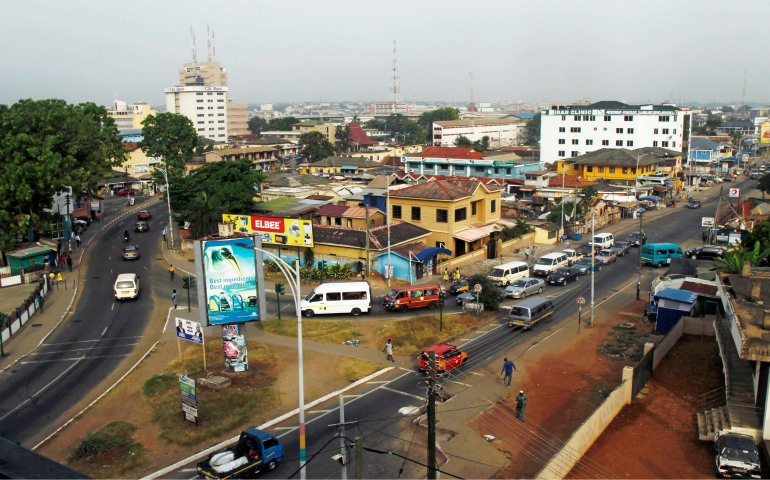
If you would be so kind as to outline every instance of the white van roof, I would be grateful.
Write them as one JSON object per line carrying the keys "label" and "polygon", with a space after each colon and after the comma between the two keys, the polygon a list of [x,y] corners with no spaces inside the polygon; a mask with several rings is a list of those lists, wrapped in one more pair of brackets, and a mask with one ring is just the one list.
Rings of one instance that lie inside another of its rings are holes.
{"label": "white van roof", "polygon": [[325,282],[314,288],[314,292],[339,291],[346,291],[365,288],[368,292],[372,290],[368,281],[358,281],[337,281]]}
{"label": "white van roof", "polygon": [[593,236],[595,237],[603,237],[612,236],[612,234],[610,233],[598,233]]}
{"label": "white van roof", "polygon": [[501,269],[506,270],[512,267],[518,267],[523,265],[527,265],[525,262],[521,261],[514,261],[512,262],[511,262],[496,266],[493,267],[493,269]]}
{"label": "white van roof", "polygon": [[561,256],[565,256],[566,255],[562,252],[555,252],[551,253],[545,254],[538,258],[550,258],[552,259],[557,258]]}
{"label": "white van roof", "polygon": [[136,279],[137,275],[132,273],[127,273],[129,274],[119,274],[116,279],[116,281],[122,281],[120,280],[127,281],[133,281]]}

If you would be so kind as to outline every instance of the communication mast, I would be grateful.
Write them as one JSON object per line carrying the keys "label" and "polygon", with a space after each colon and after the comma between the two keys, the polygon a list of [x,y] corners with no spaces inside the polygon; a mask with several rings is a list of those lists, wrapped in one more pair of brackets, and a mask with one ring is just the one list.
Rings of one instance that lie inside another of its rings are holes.
{"label": "communication mast", "polygon": [[195,35],[193,27],[191,25],[190,30],[191,34],[192,50],[192,62],[193,64],[197,63],[196,48]]}
{"label": "communication mast", "polygon": [[744,72],[744,78],[742,94],[740,107],[743,107],[745,104],[746,89],[746,85],[747,69],[745,69]]}
{"label": "communication mast", "polygon": [[212,62],[212,41],[211,32],[208,24],[207,27],[207,62]]}
{"label": "communication mast", "polygon": [[398,83],[397,69],[396,50],[396,42],[394,39],[393,46],[393,68],[392,85],[390,90],[392,99],[392,113],[396,114],[397,110],[398,96],[400,93],[400,87]]}
{"label": "communication mast", "polygon": [[469,73],[470,77],[470,102],[468,110],[470,112],[475,112],[478,110],[477,109],[474,102],[473,87],[473,73],[471,72]]}

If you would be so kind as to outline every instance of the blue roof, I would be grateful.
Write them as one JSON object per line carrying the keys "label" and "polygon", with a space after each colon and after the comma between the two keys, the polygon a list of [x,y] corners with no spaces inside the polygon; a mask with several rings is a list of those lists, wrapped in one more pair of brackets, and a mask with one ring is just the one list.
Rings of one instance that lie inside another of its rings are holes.
{"label": "blue roof", "polygon": [[682,303],[694,304],[698,298],[698,294],[693,292],[685,291],[672,288],[665,288],[659,292],[655,296],[655,300],[662,299],[660,298],[675,301]]}
{"label": "blue roof", "polygon": [[452,251],[444,248],[438,247],[431,247],[421,251],[415,255],[415,258],[420,261],[424,261],[433,257],[440,254],[452,255]]}
{"label": "blue roof", "polygon": [[273,436],[268,433],[263,431],[255,428],[250,428],[246,430],[243,432],[250,434],[250,435],[259,439],[262,440]]}
{"label": "blue roof", "polygon": [[739,152],[742,153],[753,153],[753,150],[751,149],[743,149]]}
{"label": "blue roof", "polygon": [[346,170],[344,169],[348,169],[357,170],[358,167],[352,166],[342,166],[341,169]]}

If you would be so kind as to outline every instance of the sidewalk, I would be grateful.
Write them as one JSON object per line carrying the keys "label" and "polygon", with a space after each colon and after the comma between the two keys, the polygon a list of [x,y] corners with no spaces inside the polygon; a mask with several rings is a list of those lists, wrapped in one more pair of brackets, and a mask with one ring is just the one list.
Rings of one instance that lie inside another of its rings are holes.
{"label": "sidewalk", "polygon": [[[5,356],[0,359],[0,373],[4,372],[31,353],[44,342],[64,320],[75,304],[80,279],[81,263],[86,250],[91,241],[112,223],[116,219],[143,208],[155,202],[157,198],[147,197],[147,202],[130,207],[126,206],[112,219],[103,218],[101,222],[93,222],[81,235],[82,242],[80,247],[75,247],[71,253],[73,261],[73,269],[71,273],[67,267],[62,273],[63,280],[67,284],[59,286],[52,285],[45,299],[45,306],[43,312],[38,311],[18,332],[13,334],[3,345]],[[2,290],[4,305],[6,298],[6,292],[17,287],[8,287]],[[63,247],[64,256],[67,252],[66,241]],[[54,267],[53,272],[59,273],[59,267]],[[19,295],[13,291],[12,296]],[[26,298],[27,293],[21,297]]]}

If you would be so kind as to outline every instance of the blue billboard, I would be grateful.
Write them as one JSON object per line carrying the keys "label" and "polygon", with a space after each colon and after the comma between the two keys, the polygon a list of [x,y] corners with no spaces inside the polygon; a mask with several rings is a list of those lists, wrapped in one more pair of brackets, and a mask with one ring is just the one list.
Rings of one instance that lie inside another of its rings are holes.
{"label": "blue billboard", "polygon": [[205,295],[209,325],[228,324],[260,320],[257,286],[257,275],[253,248],[254,242],[250,236],[228,240],[204,241],[202,246],[203,268],[205,283]]}

